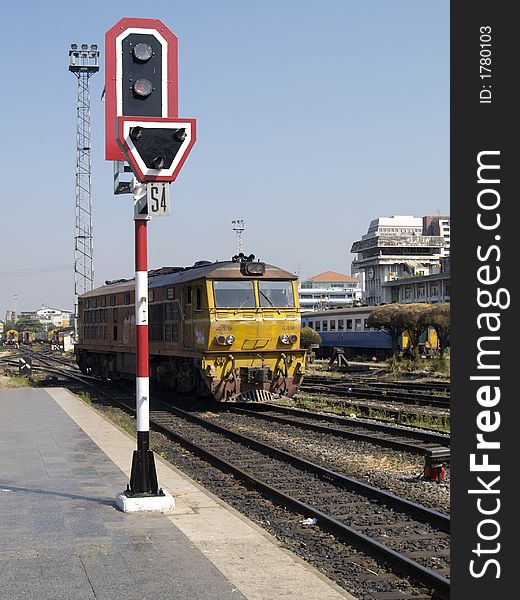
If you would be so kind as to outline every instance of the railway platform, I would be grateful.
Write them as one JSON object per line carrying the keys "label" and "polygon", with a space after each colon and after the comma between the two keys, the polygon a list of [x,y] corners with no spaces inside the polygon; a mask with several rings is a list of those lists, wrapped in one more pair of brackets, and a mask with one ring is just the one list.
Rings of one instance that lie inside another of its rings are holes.
{"label": "railway platform", "polygon": [[280,547],[274,538],[162,459],[156,456],[159,484],[175,495],[176,507],[172,513],[122,513],[115,506],[115,494],[126,488],[135,441],[70,392],[60,388],[44,389],[0,389],[0,574],[0,599],[87,600],[113,600],[120,597],[126,600],[274,600],[278,599],[323,600],[355,599],[346,592],[298,558]]}

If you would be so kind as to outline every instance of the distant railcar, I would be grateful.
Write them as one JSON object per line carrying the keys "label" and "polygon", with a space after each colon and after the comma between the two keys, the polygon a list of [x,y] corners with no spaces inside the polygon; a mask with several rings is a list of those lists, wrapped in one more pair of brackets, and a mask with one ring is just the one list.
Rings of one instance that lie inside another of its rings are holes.
{"label": "distant railcar", "polygon": [[8,330],[5,335],[5,343],[9,345],[15,344],[19,343],[19,335],[18,331],[14,330]]}
{"label": "distant railcar", "polygon": [[25,331],[19,332],[19,342],[25,344],[32,344],[35,340],[35,333],[31,331],[23,330]]}
{"label": "distant railcar", "polygon": [[[322,339],[321,347],[316,351],[317,356],[326,357],[332,356],[334,347],[342,348],[346,357],[360,356],[384,358],[390,356],[392,352],[392,341],[390,335],[381,330],[370,328],[367,322],[373,307],[363,306],[322,311],[306,312],[302,313],[302,326],[310,327],[318,332]],[[420,352],[427,354],[434,352],[438,349],[438,340],[434,329],[430,327],[421,337],[419,347]],[[404,331],[399,344],[400,350],[406,350],[409,346],[409,334]]]}
{"label": "distant railcar", "polygon": [[[297,390],[304,374],[306,354],[300,347],[300,312],[295,275],[279,268],[240,256],[231,261],[213,262],[201,261],[188,268],[165,268],[150,272],[148,305],[150,377],[158,383],[181,392],[196,392],[202,395],[211,395],[218,400],[265,400],[280,395],[292,396]],[[79,298],[79,340],[76,346],[77,361],[82,372],[109,378],[135,377],[135,319],[134,280],[118,280],[84,294]]]}
{"label": "distant railcar", "polygon": [[48,343],[49,341],[49,332],[47,331],[42,331],[44,332],[40,332],[36,333],[35,338],[36,341],[42,343]]}

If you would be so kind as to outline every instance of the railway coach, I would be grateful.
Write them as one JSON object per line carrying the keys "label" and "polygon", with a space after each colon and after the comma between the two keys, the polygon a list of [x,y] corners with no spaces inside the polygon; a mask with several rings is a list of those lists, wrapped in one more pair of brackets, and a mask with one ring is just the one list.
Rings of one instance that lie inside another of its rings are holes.
{"label": "railway coach", "polygon": [[[212,396],[218,400],[267,400],[280,395],[292,396],[296,392],[304,374],[306,354],[300,347],[300,313],[295,275],[241,254],[228,261],[214,262],[200,261],[189,267],[167,267],[150,272],[148,305],[150,378],[169,389]],[[79,340],[76,346],[77,361],[82,372],[113,379],[135,377],[135,314],[134,279],[123,279],[107,282],[101,287],[83,294],[79,299]]]}
{"label": "railway coach", "polygon": [[[306,312],[302,313],[302,326],[310,327],[319,333],[323,343],[316,354],[321,357],[331,357],[335,347],[342,348],[346,357],[360,356],[384,358],[392,355],[392,341],[390,335],[383,331],[368,327],[368,319],[373,307],[364,306],[320,311]],[[438,350],[438,340],[435,331],[432,327],[428,327],[426,331],[421,335],[419,347],[422,352],[434,351]],[[401,337],[399,348],[405,351],[410,345],[409,334],[405,331]]]}
{"label": "railway coach", "polygon": [[392,341],[390,336],[382,331],[369,328],[367,323],[372,307],[365,306],[348,308],[334,309],[322,311],[306,312],[302,314],[302,326],[310,327],[319,333],[323,341],[317,355],[323,357],[331,357],[335,347],[343,347],[346,357],[361,356],[373,356],[384,357],[390,355],[392,351]]}
{"label": "railway coach", "polygon": [[19,333],[19,342],[25,344],[32,344],[35,340],[35,333],[31,331],[25,330],[20,332]]}

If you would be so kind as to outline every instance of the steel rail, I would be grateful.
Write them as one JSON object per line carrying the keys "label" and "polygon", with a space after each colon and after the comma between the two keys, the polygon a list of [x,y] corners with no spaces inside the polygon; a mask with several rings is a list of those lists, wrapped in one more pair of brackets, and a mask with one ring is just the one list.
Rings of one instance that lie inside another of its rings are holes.
{"label": "steel rail", "polygon": [[369,378],[348,379],[313,375],[306,375],[304,380],[310,383],[319,383],[321,382],[326,384],[337,383],[362,386],[401,389],[449,391],[450,387],[450,382],[424,382],[402,381],[382,381]]}
{"label": "steel rail", "polygon": [[373,399],[383,401],[394,401],[409,404],[416,404],[430,406],[434,406],[450,408],[450,398],[440,396],[400,393],[388,393],[384,390],[378,390],[366,388],[358,388],[349,386],[348,389],[343,389],[335,385],[320,384],[312,385],[305,384],[305,379],[299,390],[312,393],[320,392],[342,397]]}
{"label": "steel rail", "polygon": [[449,531],[450,517],[447,515],[379,489],[342,474],[316,464],[279,449],[275,447],[202,418],[174,406],[165,405],[169,411],[206,428],[222,434],[234,440],[287,462],[303,470],[311,472],[328,481],[332,481],[345,489],[349,489],[410,515],[417,517],[445,532]]}
{"label": "steel rail", "polygon": [[[449,437],[438,434],[386,425],[373,423],[364,423],[356,419],[335,417],[322,419],[319,413],[304,414],[306,411],[296,409],[292,413],[292,409],[277,411],[278,407],[270,405],[252,406],[234,405],[228,404],[223,408],[228,411],[251,416],[273,422],[290,425],[308,430],[366,442],[385,447],[422,455],[426,454],[431,447],[419,447],[416,442],[433,443],[446,447],[450,441]],[[337,425],[343,425],[351,427],[358,427],[357,431],[303,421],[296,418],[289,418],[264,412],[266,410],[302,417],[314,420],[323,420],[331,422]],[[392,435],[395,439],[382,437],[374,433],[364,433],[359,429],[366,429]],[[394,437],[409,438],[407,440],[400,440]]]}
{"label": "steel rail", "polygon": [[[296,499],[282,491],[244,471],[239,467],[220,455],[205,448],[186,438],[171,428],[156,421],[154,417],[157,411],[150,411],[150,421],[155,430],[172,439],[216,466],[236,476],[246,483],[287,507],[303,515],[311,515],[317,518],[321,528],[333,534],[343,541],[357,545],[365,551],[389,562],[397,571],[413,577],[423,584],[435,589],[439,597],[447,600],[449,596],[449,580],[445,577],[409,558],[327,514],[315,507]],[[272,456],[281,457],[296,466],[300,465],[304,470],[319,474],[328,481],[343,482],[350,480],[351,488],[355,491],[375,492],[371,499],[377,499],[381,493],[386,496],[388,506],[393,497],[401,507],[406,504],[434,513],[438,516],[438,526],[442,530],[449,526],[449,517],[382,491],[304,460],[295,457],[277,449],[213,424],[169,405],[168,410],[182,417],[239,441],[241,439],[249,446],[255,446]],[[336,475],[340,476],[338,480],[334,480]]]}

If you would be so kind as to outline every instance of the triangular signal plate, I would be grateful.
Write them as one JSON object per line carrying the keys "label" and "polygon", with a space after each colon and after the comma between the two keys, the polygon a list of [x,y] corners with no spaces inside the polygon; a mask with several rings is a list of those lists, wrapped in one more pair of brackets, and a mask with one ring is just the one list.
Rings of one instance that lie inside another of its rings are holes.
{"label": "triangular signal plate", "polygon": [[117,117],[117,142],[131,167],[137,179],[142,182],[149,181],[174,181],[183,165],[196,139],[196,123],[195,119],[149,117]]}

